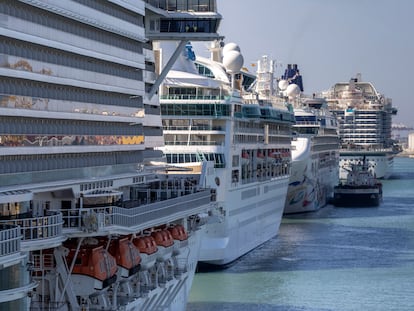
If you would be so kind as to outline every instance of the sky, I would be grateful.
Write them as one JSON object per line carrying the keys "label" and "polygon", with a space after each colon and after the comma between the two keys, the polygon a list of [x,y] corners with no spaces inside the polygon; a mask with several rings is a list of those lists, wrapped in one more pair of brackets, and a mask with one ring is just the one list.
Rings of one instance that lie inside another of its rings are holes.
{"label": "sky", "polygon": [[[410,94],[414,86],[414,0],[253,0],[217,0],[218,11],[223,17],[218,32],[225,37],[225,43],[233,42],[239,45],[245,61],[244,66],[254,72],[250,64],[256,62],[264,54],[277,61],[276,75],[280,76],[288,64],[298,64],[304,83],[304,93],[310,94],[328,89],[338,82],[347,82],[361,72],[362,80],[371,82],[379,92],[392,99],[399,113],[393,119],[393,123],[403,123],[409,126],[414,126],[414,101]],[[207,44],[203,43],[207,52]]]}

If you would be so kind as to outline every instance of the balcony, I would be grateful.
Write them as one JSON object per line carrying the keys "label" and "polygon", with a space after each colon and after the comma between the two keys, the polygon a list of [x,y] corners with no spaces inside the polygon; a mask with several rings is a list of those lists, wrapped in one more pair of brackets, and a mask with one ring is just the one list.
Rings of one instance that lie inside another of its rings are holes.
{"label": "balcony", "polygon": [[20,242],[22,238],[21,231],[18,226],[4,224],[0,224],[0,269],[19,263],[25,256],[20,253],[21,248],[20,246]]}
{"label": "balcony", "polygon": [[45,216],[34,217],[31,213],[23,214],[16,217],[0,220],[0,225],[11,225],[19,228],[22,240],[21,241],[21,247],[23,251],[29,251],[50,248],[58,246],[66,239],[62,234],[63,222],[61,213],[53,211],[48,211]]}
{"label": "balcony", "polygon": [[104,234],[108,232],[123,234],[128,234],[140,231],[151,227],[161,225],[182,218],[197,214],[208,210],[210,206],[211,196],[210,190],[204,190],[187,194],[172,190],[153,190],[150,195],[152,201],[147,204],[144,202],[131,202],[130,206],[119,207],[115,206],[66,210],[62,211],[65,225],[65,234],[78,236],[81,231],[85,235],[96,235],[98,232]]}

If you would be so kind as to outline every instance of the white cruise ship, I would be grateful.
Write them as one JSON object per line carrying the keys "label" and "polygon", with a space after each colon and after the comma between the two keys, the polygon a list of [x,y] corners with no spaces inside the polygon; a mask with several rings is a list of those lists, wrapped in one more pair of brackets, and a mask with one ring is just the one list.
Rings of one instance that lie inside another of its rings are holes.
{"label": "white cruise ship", "polygon": [[[169,73],[160,90],[161,110],[165,141],[164,153],[171,165],[184,167],[189,170],[183,174],[199,174],[204,172],[200,166],[205,160],[213,165],[205,171],[204,185],[211,188],[215,193],[216,207],[212,212],[214,220],[207,224],[203,235],[200,256],[200,262],[221,266],[225,266],[276,235],[280,225],[289,180],[291,160],[291,145],[293,114],[282,101],[272,93],[273,75],[273,62],[264,56],[259,62],[257,77],[242,70],[243,58],[237,45],[214,42],[211,48],[211,59],[196,56],[189,44],[174,68]],[[169,47],[163,47],[161,54],[168,54]],[[252,86],[254,81],[256,86],[254,90],[247,89]]]}
{"label": "white cruise ship", "polygon": [[103,1],[93,0],[3,0],[0,6],[0,247],[0,310],[184,310],[198,259],[203,220],[199,215],[207,215],[212,206],[210,189],[201,189],[195,179],[173,178],[165,173],[168,168],[162,161],[165,157],[155,147],[164,145],[159,100],[156,92],[169,67],[156,77],[152,40],[177,40],[182,48],[188,40],[212,40],[218,37],[217,30],[221,17],[217,12],[215,0],[184,1],[126,0]]}
{"label": "white cruise ship", "polygon": [[361,80],[361,76],[359,73],[356,78],[352,78],[349,82],[336,83],[330,90],[321,93],[327,99],[330,110],[335,113],[339,122],[339,132],[341,141],[340,156],[340,179],[346,179],[347,175],[346,167],[359,162],[366,156],[366,160],[375,177],[381,179],[385,179],[391,176],[394,156],[398,152],[398,148],[391,136],[392,116],[397,113],[397,109],[392,106],[392,100],[385,97],[377,91],[372,83]]}
{"label": "white cruise ship", "polygon": [[288,97],[294,108],[295,122],[293,127],[294,135],[292,142],[292,167],[288,191],[285,204],[284,214],[314,211],[326,205],[333,197],[333,191],[339,180],[339,144],[338,127],[336,117],[329,110],[326,100],[322,98],[304,96],[302,78],[296,64],[288,66],[278,85],[283,95]]}

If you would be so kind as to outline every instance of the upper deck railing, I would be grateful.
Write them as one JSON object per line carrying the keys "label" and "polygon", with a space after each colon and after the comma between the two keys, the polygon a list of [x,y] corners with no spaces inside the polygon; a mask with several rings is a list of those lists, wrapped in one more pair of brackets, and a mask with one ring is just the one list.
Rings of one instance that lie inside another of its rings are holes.
{"label": "upper deck railing", "polygon": [[19,226],[19,229],[21,232],[22,241],[25,242],[35,240],[43,240],[50,239],[58,237],[62,235],[62,230],[63,222],[61,213],[53,211],[48,211],[46,216],[33,217],[32,215],[26,215],[29,217],[18,217],[14,219],[10,218],[11,219],[0,220],[0,225],[10,224],[9,225]]}
{"label": "upper deck railing", "polygon": [[15,253],[20,252],[20,241],[22,237],[20,229],[18,226],[4,224],[0,224],[0,257],[10,255]]}
{"label": "upper deck railing", "polygon": [[87,233],[91,233],[99,231],[110,231],[118,230],[127,233],[137,232],[153,226],[164,224],[179,218],[195,215],[201,212],[206,212],[211,201],[211,194],[209,189],[189,194],[184,194],[179,191],[172,190],[159,192],[158,196],[165,196],[164,200],[156,201],[152,203],[142,201],[143,205],[133,204],[129,207],[112,206],[92,208],[86,208],[67,210],[62,210],[65,229],[68,233],[74,231],[75,233],[81,231]]}

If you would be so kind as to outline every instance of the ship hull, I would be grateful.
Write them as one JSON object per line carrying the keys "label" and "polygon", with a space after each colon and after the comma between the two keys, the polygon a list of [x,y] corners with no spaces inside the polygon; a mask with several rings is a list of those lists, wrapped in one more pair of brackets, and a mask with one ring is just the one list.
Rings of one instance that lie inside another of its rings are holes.
{"label": "ship hull", "polygon": [[[223,266],[232,262],[277,235],[283,214],[284,204],[288,186],[288,177],[282,177],[266,182],[252,184],[229,191],[228,195],[228,199],[224,204],[226,215],[216,223],[206,225],[205,232],[202,239],[200,254],[200,261],[204,263]],[[254,193],[256,194],[246,198],[247,193]]]}
{"label": "ship hull", "polygon": [[332,199],[334,186],[338,184],[338,150],[326,150],[322,153],[312,152],[312,142],[311,138],[298,138],[292,142],[293,149],[292,156],[292,169],[287,196],[286,198],[284,214],[307,212],[314,211],[326,205],[329,200]]}
{"label": "ship hull", "polygon": [[378,206],[381,200],[381,196],[380,189],[376,187],[372,188],[343,188],[339,187],[335,188],[334,197],[334,205],[340,207],[359,207]]}

